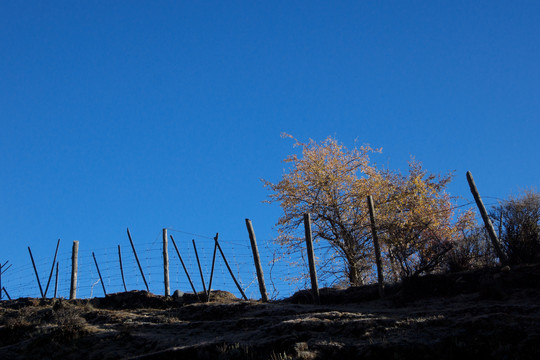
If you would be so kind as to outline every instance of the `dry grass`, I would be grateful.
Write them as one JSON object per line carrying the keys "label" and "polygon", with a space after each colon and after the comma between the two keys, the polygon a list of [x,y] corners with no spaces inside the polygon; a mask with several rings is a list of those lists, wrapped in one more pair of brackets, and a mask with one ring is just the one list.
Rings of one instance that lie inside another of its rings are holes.
{"label": "dry grass", "polygon": [[298,296],[283,302],[265,304],[253,301],[240,301],[226,294],[218,301],[207,303],[181,302],[141,292],[111,295],[104,299],[80,300],[75,301],[23,299],[0,302],[0,358],[13,359],[38,358],[80,358],[109,359],[132,358],[146,359],[179,358],[208,359],[263,359],[278,360],[301,359],[388,358],[415,359],[419,357],[448,359],[475,356],[481,358],[540,358],[540,351],[537,345],[540,337],[540,265],[506,272],[494,271],[458,274],[445,279],[428,277],[406,284],[384,300],[372,299],[372,289],[355,288],[340,291],[322,291],[323,305],[295,304]]}

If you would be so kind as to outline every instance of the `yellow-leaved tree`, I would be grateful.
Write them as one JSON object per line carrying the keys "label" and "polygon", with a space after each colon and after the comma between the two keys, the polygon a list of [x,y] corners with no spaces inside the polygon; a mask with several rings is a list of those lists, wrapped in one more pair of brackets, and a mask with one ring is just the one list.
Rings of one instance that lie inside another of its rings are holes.
{"label": "yellow-leaved tree", "polygon": [[323,276],[331,275],[338,281],[354,286],[364,284],[374,277],[374,254],[368,209],[366,199],[369,194],[374,199],[384,261],[386,276],[395,280],[436,270],[445,255],[452,247],[453,242],[472,221],[470,213],[455,217],[453,199],[444,191],[451,178],[451,174],[441,176],[427,173],[418,162],[411,160],[407,176],[395,171],[378,169],[369,159],[370,153],[381,152],[366,145],[348,149],[331,136],[319,143],[313,140],[303,143],[295,139],[294,147],[301,147],[302,156],[290,155],[283,161],[291,166],[278,183],[263,180],[270,193],[268,202],[280,203],[283,213],[277,224],[279,235],[277,241],[286,254],[299,255],[305,246],[303,234],[298,231],[305,213],[311,214],[313,238],[317,242],[324,241],[328,251],[319,264],[318,272]]}

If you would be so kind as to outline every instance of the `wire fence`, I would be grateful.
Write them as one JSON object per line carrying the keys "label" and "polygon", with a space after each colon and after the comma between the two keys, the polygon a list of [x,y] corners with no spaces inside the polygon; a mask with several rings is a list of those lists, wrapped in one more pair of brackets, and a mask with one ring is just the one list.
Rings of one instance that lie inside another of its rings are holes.
{"label": "wire fence", "polygon": [[[103,286],[108,294],[124,291],[122,271],[126,290],[146,290],[145,279],[151,293],[164,295],[165,291],[164,282],[163,243],[160,231],[154,242],[134,243],[144,277],[141,274],[131,247],[129,243],[103,248],[89,248],[83,243],[79,244],[76,298],[104,297]],[[168,228],[168,233],[174,237],[179,252],[197,292],[203,291],[203,278],[206,289],[209,285],[215,243],[213,238]],[[290,266],[290,259],[276,256],[276,247],[272,239],[258,240],[259,251],[269,298],[276,299],[287,297],[300,289],[305,284],[293,284],[286,280],[296,276],[295,269]],[[246,235],[246,239],[218,239],[224,254],[236,279],[248,298],[257,299],[261,297],[252,253],[249,240]],[[60,297],[69,298],[71,283],[72,261],[72,251],[59,252],[57,258],[58,272],[55,265],[51,274],[53,257],[34,257],[42,290],[50,298],[55,296]],[[19,265],[14,264],[2,276],[2,285],[11,298],[41,297],[41,291],[29,256],[28,263]],[[193,292],[187,276],[172,243],[168,240],[169,278],[171,294],[177,289],[183,292]],[[231,292],[240,298],[241,294],[235,284],[218,250],[216,257],[212,281],[212,290],[222,290]],[[201,276],[192,241],[196,244],[202,272]],[[104,282],[101,283],[94,259],[94,255]],[[6,299],[5,291],[2,298]]]}
{"label": "wire fence", "polygon": [[[78,254],[77,298],[104,297],[103,286],[108,294],[133,290],[146,290],[145,280],[151,293],[165,294],[162,233],[160,229],[152,242],[134,243],[145,279],[142,276],[131,247],[127,241],[119,245],[102,248],[88,248],[87,244],[81,243]],[[302,252],[287,256],[278,247],[273,239],[257,239],[258,247],[269,299],[282,299],[290,296],[296,292],[309,287],[307,272],[307,260]],[[197,292],[203,291],[203,282],[208,289],[215,244],[213,237],[171,228],[167,232],[174,237],[180,254]],[[248,298],[258,300],[261,296],[248,235],[242,239],[219,238],[219,242],[235,277]],[[46,297],[58,297],[69,298],[71,285],[72,251],[59,252],[57,259],[57,271],[52,262],[52,257],[34,257],[36,268],[39,274],[39,280]],[[1,276],[2,298],[40,297],[41,293],[31,260],[24,264],[12,264]],[[191,286],[171,241],[169,239],[168,246],[170,291],[192,292]],[[240,298],[241,294],[230,275],[222,257],[218,251],[212,281],[212,289],[228,291]],[[331,248],[327,243],[315,242],[314,247],[315,256],[320,260],[318,266],[330,267],[334,265],[325,261]],[[322,287],[335,285],[336,278],[322,276],[318,284]],[[192,241],[196,244],[202,272],[201,277]],[[473,202],[456,205],[453,209],[468,207],[473,210]],[[94,261],[94,255],[104,282],[102,284]],[[120,265],[120,255],[123,269]],[[125,289],[122,275],[125,280]]]}

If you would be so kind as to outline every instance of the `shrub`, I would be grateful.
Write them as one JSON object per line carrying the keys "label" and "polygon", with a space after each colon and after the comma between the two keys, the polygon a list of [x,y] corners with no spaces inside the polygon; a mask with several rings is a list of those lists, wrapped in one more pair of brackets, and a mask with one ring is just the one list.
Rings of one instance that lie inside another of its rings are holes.
{"label": "shrub", "polygon": [[510,264],[531,263],[539,260],[540,254],[540,193],[533,190],[526,190],[517,196],[510,196],[508,200],[502,201],[499,204],[491,209],[490,216],[494,224],[495,228],[499,230],[499,237]]}
{"label": "shrub", "polygon": [[87,333],[87,324],[85,319],[80,314],[80,310],[76,307],[59,301],[53,308],[54,315],[53,316],[52,322],[56,327],[55,335],[61,340],[69,340],[77,338]]}
{"label": "shrub", "polygon": [[466,234],[464,234],[462,238],[455,241],[452,248],[447,255],[445,261],[445,267],[447,272],[457,272],[476,269],[484,267],[495,266],[496,264],[496,256],[492,248],[488,235],[483,227],[478,226]]}

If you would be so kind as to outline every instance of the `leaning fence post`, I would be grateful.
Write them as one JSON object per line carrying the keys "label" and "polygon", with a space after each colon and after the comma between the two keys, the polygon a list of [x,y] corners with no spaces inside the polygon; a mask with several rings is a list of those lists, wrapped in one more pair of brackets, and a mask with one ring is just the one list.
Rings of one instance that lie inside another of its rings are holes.
{"label": "leaning fence post", "polygon": [[54,294],[54,298],[57,298],[58,283],[59,269],[59,262],[56,262],[56,270],[55,281]]}
{"label": "leaning fence post", "polygon": [[166,297],[170,295],[169,271],[169,265],[168,248],[168,244],[167,229],[163,228],[162,234],[163,242],[163,255],[164,273],[164,277],[165,295]]}
{"label": "leaning fence post", "polygon": [[197,291],[195,289],[192,281],[188,271],[184,263],[177,246],[175,241],[172,235],[170,235],[170,237],[180,261],[185,272],[192,289],[198,301],[200,301]]}
{"label": "leaning fence post", "polygon": [[307,251],[310,273],[313,294],[315,303],[320,305],[320,297],[319,293],[317,276],[315,264],[312,236],[311,227],[311,221],[310,214],[304,214],[304,222],[306,243],[307,247]]}
{"label": "leaning fence post", "polygon": [[127,293],[127,289],[126,287],[124,275],[123,268],[121,253],[121,249],[119,244],[118,247],[119,264],[121,273],[121,275],[122,281],[125,293],[126,291]]}
{"label": "leaning fence post", "polygon": [[60,240],[59,238],[57,244],[53,261],[51,268],[50,274],[48,280],[44,294],[44,297],[46,297],[50,283],[53,274],[54,268],[56,261],[58,251],[60,242]]}
{"label": "leaning fence post", "polygon": [[218,241],[217,237],[214,239],[217,246],[229,272],[235,283],[242,296],[245,300],[249,300],[248,299],[240,285],[236,279],[232,270],[229,265],[227,260],[224,254]]}
{"label": "leaning fence post", "polygon": [[141,266],[133,243],[129,229],[130,228],[127,228],[127,232],[130,243],[139,269],[146,287],[147,291],[150,292],[149,289],[148,285]]}
{"label": "leaning fence post", "polygon": [[8,260],[2,265],[0,262],[0,300],[2,300],[2,274],[9,269],[10,266],[11,268],[11,264],[8,268],[4,269],[4,268],[7,264],[10,261]]}
{"label": "leaning fence post", "polygon": [[2,287],[2,289],[5,293],[9,300],[12,300],[9,294],[5,288],[6,287]]}
{"label": "leaning fence post", "polygon": [[193,240],[192,238],[192,242],[198,266],[200,273],[204,293],[208,296],[204,279],[202,269],[197,251],[197,250],[194,238]]}
{"label": "leaning fence post", "polygon": [[77,281],[78,271],[78,257],[79,241],[73,241],[72,252],[72,268],[71,277],[70,298],[71,300],[76,298]]}
{"label": "leaning fence post", "polygon": [[107,294],[105,288],[105,287],[100,271],[96,258],[94,252],[92,252],[92,254],[96,267],[100,280],[104,293],[105,297]]}
{"label": "leaning fence post", "polygon": [[2,299],[2,289],[1,291],[2,287],[2,270],[3,266],[6,266],[4,265],[8,263],[7,262],[3,265],[0,262],[0,302]]}
{"label": "leaning fence post", "polygon": [[256,269],[261,297],[263,302],[268,302],[268,298],[265,284],[264,280],[264,276],[261,264],[255,235],[251,220],[249,219],[245,219],[246,224],[249,235],[255,265]]}
{"label": "leaning fence post", "polygon": [[[210,300],[210,297],[212,284],[213,276],[214,272],[216,255],[217,249],[217,245],[214,245],[214,248],[212,262],[211,271],[208,289],[207,292],[207,302],[211,301]],[[217,232],[215,237],[216,239],[219,235]]]}
{"label": "leaning fence post", "polygon": [[370,194],[367,198],[368,205],[372,232],[373,242],[375,253],[377,270],[379,294],[381,298],[384,297],[384,282],[382,265],[380,248],[376,226],[374,212],[374,208],[373,199]]}
{"label": "leaning fence post", "polygon": [[10,260],[6,261],[6,264],[5,262],[3,266],[2,264],[2,269],[1,274],[2,274],[8,270],[10,267],[11,269],[12,264],[11,264],[6,268],[4,270],[4,268],[7,264],[9,261]]}
{"label": "leaning fence post", "polygon": [[466,175],[470,188],[472,194],[474,198],[480,212],[486,228],[490,237],[492,244],[502,264],[507,264],[508,260],[501,248],[501,246],[494,229],[491,220],[490,220],[485,207],[475,184],[474,180],[470,171],[468,171]]}
{"label": "leaning fence post", "polygon": [[44,294],[41,285],[38,273],[34,260],[30,247],[28,247],[28,249],[31,259],[32,263],[35,273],[39,288],[40,292],[42,298],[44,298]]}

